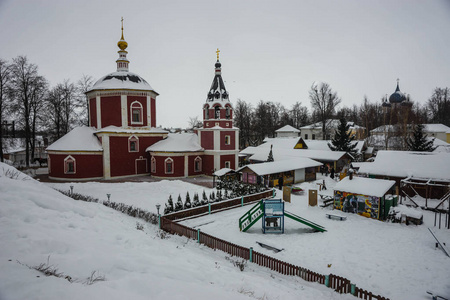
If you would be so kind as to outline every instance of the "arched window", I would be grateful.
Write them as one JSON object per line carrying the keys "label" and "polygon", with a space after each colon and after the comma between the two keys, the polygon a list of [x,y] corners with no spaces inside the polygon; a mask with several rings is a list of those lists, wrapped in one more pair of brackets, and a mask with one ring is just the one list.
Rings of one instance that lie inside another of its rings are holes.
{"label": "arched window", "polygon": [[201,172],[202,170],[202,159],[198,156],[197,156],[194,161],[194,171],[197,172]]}
{"label": "arched window", "polygon": [[139,150],[139,141],[137,137],[135,136],[131,136],[128,140],[128,151],[131,152],[138,152]]}
{"label": "arched window", "polygon": [[209,119],[209,105],[206,105],[204,109],[205,110],[204,115],[204,119],[207,120]]}
{"label": "arched window", "polygon": [[151,161],[151,173],[156,173],[156,161],[155,157],[152,156]]}
{"label": "arched window", "polygon": [[226,106],[226,119],[230,119],[231,115],[231,111],[229,106]]}
{"label": "arched window", "polygon": [[215,119],[220,119],[220,107],[219,105],[215,107]]}
{"label": "arched window", "polygon": [[165,173],[168,174],[173,174],[174,170],[173,172],[174,163],[173,165],[173,159],[169,158],[168,157],[165,161]]}
{"label": "arched window", "polygon": [[76,159],[69,155],[64,160],[64,173],[67,174],[75,174],[76,172]]}
{"label": "arched window", "polygon": [[131,124],[143,124],[143,108],[141,103],[137,101],[136,101],[132,103],[130,107],[131,119]]}

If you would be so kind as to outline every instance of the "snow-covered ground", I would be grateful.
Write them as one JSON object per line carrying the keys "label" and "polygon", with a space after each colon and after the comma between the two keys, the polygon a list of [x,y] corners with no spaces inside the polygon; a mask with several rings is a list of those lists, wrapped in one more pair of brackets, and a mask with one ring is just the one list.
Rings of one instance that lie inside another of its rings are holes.
{"label": "snow-covered ground", "polygon": [[[49,187],[67,190],[71,184],[76,192],[106,200],[106,194],[110,192],[112,201],[127,203],[156,212],[156,203],[164,205],[170,193],[175,200],[179,193],[183,199],[187,191],[193,196],[194,191],[200,194],[205,190],[209,194],[210,190],[180,181],[168,181],[141,183],[72,183],[44,184],[32,180],[10,179],[3,175],[3,168],[10,168],[1,163],[0,173],[0,299],[119,299],[126,298],[134,299],[357,299],[350,295],[340,295],[322,285],[306,282],[298,278],[281,275],[249,263],[243,272],[234,266],[222,251],[214,251],[183,237],[171,236],[167,239],[159,239],[157,227],[146,223],[143,231],[135,229],[137,220],[98,204],[71,200]],[[435,249],[435,241],[426,227],[431,227],[442,241],[450,246],[450,230],[433,228],[434,214],[423,211],[425,225],[413,226],[381,222],[355,215],[318,207],[308,207],[306,193],[302,196],[292,195],[292,203],[286,203],[286,210],[325,226],[328,232],[315,234],[306,226],[286,218],[284,235],[262,235],[260,222],[245,233],[239,231],[238,220],[251,206],[244,207],[185,221],[185,224],[221,238],[323,274],[331,273],[346,277],[362,288],[392,299],[430,299],[425,290],[430,290],[443,296],[450,297],[450,259],[439,249]],[[73,284],[63,278],[47,277],[23,265],[35,266],[46,262],[50,255],[50,265],[58,266],[58,270],[78,281]],[[81,283],[95,270],[107,279],[88,286]],[[258,247],[256,240],[285,250],[277,253]],[[324,218],[326,213],[347,215],[347,221],[335,221]],[[316,183],[303,183],[303,189],[317,188]],[[335,183],[327,178],[328,194]]]}
{"label": "snow-covered ground", "polygon": [[[207,248],[183,237],[171,236],[166,239],[160,239],[156,225],[145,224],[143,231],[135,229],[137,220],[96,203],[88,203],[69,199],[48,186],[21,175],[16,180],[4,176],[4,170],[12,168],[0,163],[0,299],[208,299],[355,299],[349,295],[339,295],[322,285],[306,282],[298,278],[281,275],[264,268],[249,263],[242,273],[232,262],[227,254]],[[35,270],[28,268],[48,262],[52,267],[72,278],[72,283],[65,278],[47,277]],[[107,279],[90,285],[84,283],[93,271]],[[79,191],[88,194],[92,185],[86,183],[86,187]],[[179,193],[185,193],[185,183],[179,183]],[[108,191],[113,193],[116,184],[111,184]],[[189,185],[193,192],[199,187]],[[154,195],[158,193],[155,186]]]}

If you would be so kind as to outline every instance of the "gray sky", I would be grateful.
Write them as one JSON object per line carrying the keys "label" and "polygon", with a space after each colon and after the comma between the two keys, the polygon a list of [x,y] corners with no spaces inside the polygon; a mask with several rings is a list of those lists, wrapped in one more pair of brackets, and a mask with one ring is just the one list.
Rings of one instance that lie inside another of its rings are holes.
{"label": "gray sky", "polygon": [[117,42],[120,38],[120,18],[124,17],[124,31],[131,71],[140,75],[160,94],[157,99],[157,125],[186,127],[189,117],[201,116],[201,109],[214,76],[215,50],[219,47],[223,77],[233,105],[239,98],[255,105],[260,100],[278,102],[289,108],[297,101],[310,108],[308,92],[313,82],[328,82],[342,100],[341,106],[360,105],[365,94],[372,101],[379,101],[383,95],[393,93],[399,77],[401,90],[410,95],[412,100],[425,103],[435,87],[450,87],[450,1],[393,0],[363,1],[263,1],[232,0],[228,1],[140,1],[56,0],[50,1],[0,0],[0,22],[1,58],[9,60],[20,55],[26,55],[31,62],[38,65],[40,73],[48,79],[52,86],[66,79],[77,81],[84,74],[93,76],[95,80],[116,70]]}

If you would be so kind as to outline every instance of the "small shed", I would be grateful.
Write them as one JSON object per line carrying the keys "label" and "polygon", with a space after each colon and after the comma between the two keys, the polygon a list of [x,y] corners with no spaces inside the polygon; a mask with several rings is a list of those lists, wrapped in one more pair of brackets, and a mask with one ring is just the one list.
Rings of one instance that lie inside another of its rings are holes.
{"label": "small shed", "polygon": [[338,183],[336,185],[334,189],[334,208],[347,212],[356,213],[363,216],[376,219],[383,220],[387,218],[390,208],[397,205],[397,198],[392,196],[395,185],[395,181],[391,180],[374,179],[370,178],[355,177],[351,178],[352,177],[346,177]]}
{"label": "small shed", "polygon": [[282,178],[282,185],[290,184],[307,181],[311,181],[316,179],[316,168],[323,164],[308,158],[296,158],[294,159],[290,159],[271,162],[260,163],[247,165],[240,168],[237,171],[242,173],[242,181],[248,183],[263,183],[271,187],[279,185],[278,179]]}

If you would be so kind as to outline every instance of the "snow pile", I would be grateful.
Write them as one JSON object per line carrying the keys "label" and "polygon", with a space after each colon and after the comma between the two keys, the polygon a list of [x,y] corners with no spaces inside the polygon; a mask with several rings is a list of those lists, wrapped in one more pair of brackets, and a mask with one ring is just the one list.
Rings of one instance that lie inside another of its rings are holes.
{"label": "snow pile", "polygon": [[410,208],[406,206],[402,205],[398,205],[397,207],[391,207],[389,212],[390,216],[392,213],[395,217],[395,219],[400,220],[402,216],[403,215],[416,219],[422,219],[423,217],[423,213],[413,208]]}

